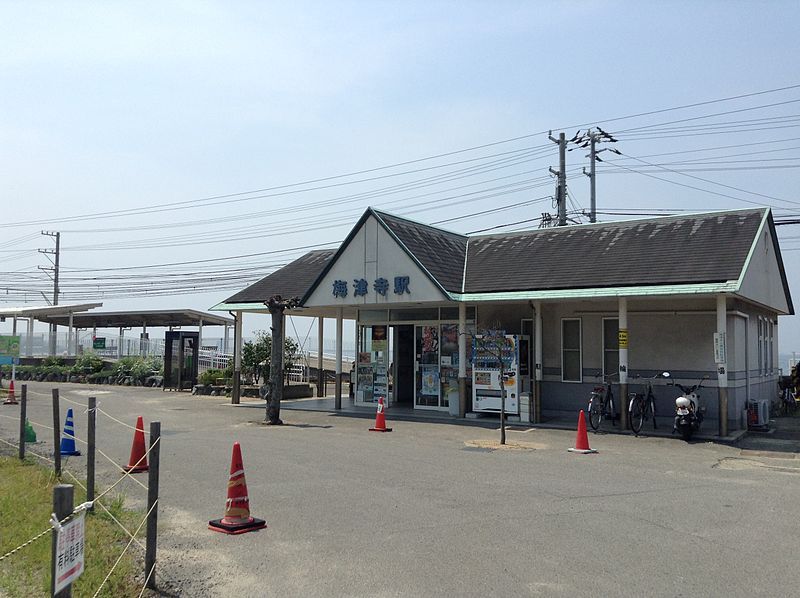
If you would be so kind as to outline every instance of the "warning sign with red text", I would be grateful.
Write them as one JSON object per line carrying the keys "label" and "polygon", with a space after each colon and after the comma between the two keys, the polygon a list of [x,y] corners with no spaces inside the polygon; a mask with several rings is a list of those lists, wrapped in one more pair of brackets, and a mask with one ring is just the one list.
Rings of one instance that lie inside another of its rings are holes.
{"label": "warning sign with red text", "polygon": [[55,592],[57,593],[75,581],[82,573],[84,569],[84,520],[85,512],[82,512],[63,526],[57,533],[55,565]]}

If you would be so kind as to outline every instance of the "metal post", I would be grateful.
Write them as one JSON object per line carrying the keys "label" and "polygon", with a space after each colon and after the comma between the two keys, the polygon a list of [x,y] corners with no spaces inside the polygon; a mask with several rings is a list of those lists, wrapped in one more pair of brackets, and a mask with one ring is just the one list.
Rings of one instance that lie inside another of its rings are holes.
{"label": "metal post", "polygon": [[19,456],[20,460],[24,460],[25,454],[25,427],[26,419],[27,397],[27,385],[23,384],[21,387],[20,410],[20,422],[19,429],[20,433],[19,440]]}
{"label": "metal post", "polygon": [[56,477],[60,479],[61,473],[60,433],[60,419],[59,396],[59,390],[55,387],[52,391],[53,423],[54,445],[54,468]]}
{"label": "metal post", "polygon": [[565,133],[559,133],[559,175],[558,173],[559,186],[558,226],[563,226],[567,225],[566,216],[566,144]]}
{"label": "metal post", "polygon": [[335,409],[341,409],[342,399],[342,360],[343,338],[343,309],[338,307],[336,321],[336,363],[335,368],[336,372],[335,387]]}
{"label": "metal post", "polygon": [[33,357],[33,346],[34,324],[35,320],[32,315],[28,317],[27,326],[26,351],[26,357]]}
{"label": "metal post", "polygon": [[156,562],[157,536],[157,515],[158,509],[156,502],[159,496],[160,432],[160,421],[153,421],[150,425],[150,442],[148,488],[148,512],[146,537],[145,574],[147,581],[146,587],[152,589],[156,588],[155,568]]}
{"label": "metal post", "polygon": [[232,385],[232,393],[231,400],[232,404],[240,404],[240,398],[241,371],[242,355],[242,312],[238,311],[233,314],[235,319],[234,326],[234,369]]}
{"label": "metal post", "polygon": [[459,367],[458,375],[459,383],[459,409],[458,414],[460,418],[466,417],[466,410],[468,402],[467,393],[467,384],[466,371],[467,351],[466,347],[467,341],[466,318],[466,304],[460,301],[459,306],[458,343]]}
{"label": "metal post", "polygon": [[596,160],[596,135],[591,132],[590,139],[590,175],[589,173],[590,180],[590,223],[596,223],[596,170],[595,166]]}
{"label": "metal post", "polygon": [[619,343],[619,396],[618,400],[620,412],[620,425],[622,430],[626,430],[628,426],[627,407],[628,385],[628,322],[627,299],[623,297],[618,298],[618,325],[619,333],[618,337]]}
{"label": "metal post", "polygon": [[120,327],[119,329],[118,346],[118,358],[121,359],[123,355],[123,343],[124,337],[123,335],[124,331],[124,327]]}
{"label": "metal post", "polygon": [[717,296],[716,314],[717,324],[717,332],[719,340],[719,360],[717,364],[718,386],[719,436],[724,437],[728,435],[728,387],[726,334],[727,332],[727,322],[726,299],[724,293]]}
{"label": "metal post", "polygon": [[[60,521],[72,513],[74,502],[74,486],[66,484],[57,484],[53,490],[53,512],[58,520]],[[55,598],[68,598],[72,596],[71,584],[57,594],[55,594],[57,546],[57,530],[53,528],[52,535],[51,564],[51,577],[50,594]]]}
{"label": "metal post", "polygon": [[541,423],[542,384],[543,374],[543,368],[542,359],[543,351],[542,347],[543,343],[542,324],[542,303],[538,301],[534,303],[535,309],[534,336],[534,358],[535,360],[534,369],[535,380],[534,389],[535,402],[533,423]]}
{"label": "metal post", "polygon": [[[318,337],[317,374],[317,397],[324,397],[324,380],[325,376],[323,355],[324,333],[324,317],[320,316],[317,318],[318,324]],[[352,379],[350,382],[351,388],[354,381]]]}
{"label": "metal post", "polygon": [[88,397],[88,415],[87,438],[88,442],[87,453],[87,478],[86,501],[93,501],[95,494],[95,473],[96,421],[96,397]]}
{"label": "metal post", "polygon": [[73,312],[69,312],[68,317],[68,324],[67,347],[67,356],[71,355],[71,353],[73,346],[73,323],[74,317]]}

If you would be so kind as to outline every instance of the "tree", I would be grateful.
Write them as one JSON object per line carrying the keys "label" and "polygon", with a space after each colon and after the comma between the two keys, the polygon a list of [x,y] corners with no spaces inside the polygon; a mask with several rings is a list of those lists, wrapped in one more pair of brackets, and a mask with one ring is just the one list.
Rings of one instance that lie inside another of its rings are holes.
{"label": "tree", "polygon": [[286,309],[292,309],[300,303],[298,298],[283,299],[280,295],[275,295],[264,304],[268,307],[272,321],[272,338],[276,341],[271,345],[270,377],[267,407],[266,422],[270,425],[282,425],[280,418],[280,404],[283,394],[284,368],[284,357],[286,346],[284,339],[284,313]]}
{"label": "tree", "polygon": [[506,395],[505,383],[507,378],[507,372],[505,372],[503,359],[504,351],[508,344],[504,331],[497,328],[484,330],[482,334],[475,336],[474,340],[477,350],[491,356],[496,362],[499,368],[500,394],[501,401],[500,414],[500,445],[506,445],[506,419],[505,415]]}
{"label": "tree", "polygon": [[[242,351],[242,360],[243,372],[252,376],[254,383],[258,384],[261,378],[266,382],[270,379],[272,352],[272,335],[264,330],[256,330],[254,341],[248,341],[244,343]],[[290,368],[296,363],[299,347],[297,341],[292,338],[284,338],[284,370]]]}

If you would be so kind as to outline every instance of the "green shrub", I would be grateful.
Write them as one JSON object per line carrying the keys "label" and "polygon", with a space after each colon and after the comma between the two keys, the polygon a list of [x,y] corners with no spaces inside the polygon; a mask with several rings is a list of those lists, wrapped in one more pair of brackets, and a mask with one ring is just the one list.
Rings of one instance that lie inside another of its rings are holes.
{"label": "green shrub", "polygon": [[103,369],[103,360],[92,352],[87,352],[77,358],[73,367],[72,368],[72,374],[86,375],[98,372]]}
{"label": "green shrub", "polygon": [[214,385],[217,378],[222,378],[226,377],[224,370],[213,368],[211,368],[200,373],[198,379],[199,384],[204,385]]}

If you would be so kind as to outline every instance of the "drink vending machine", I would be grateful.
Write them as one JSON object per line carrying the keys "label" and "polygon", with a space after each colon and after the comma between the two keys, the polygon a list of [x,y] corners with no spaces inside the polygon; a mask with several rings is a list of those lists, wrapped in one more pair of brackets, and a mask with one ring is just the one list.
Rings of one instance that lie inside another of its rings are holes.
{"label": "drink vending machine", "polygon": [[520,413],[519,401],[523,386],[523,377],[529,375],[527,364],[527,351],[528,337],[520,335],[501,335],[497,336],[477,335],[473,342],[473,372],[472,387],[473,401],[472,408],[474,412],[482,412],[499,413],[501,409],[501,359],[505,391],[505,413],[515,415]]}

